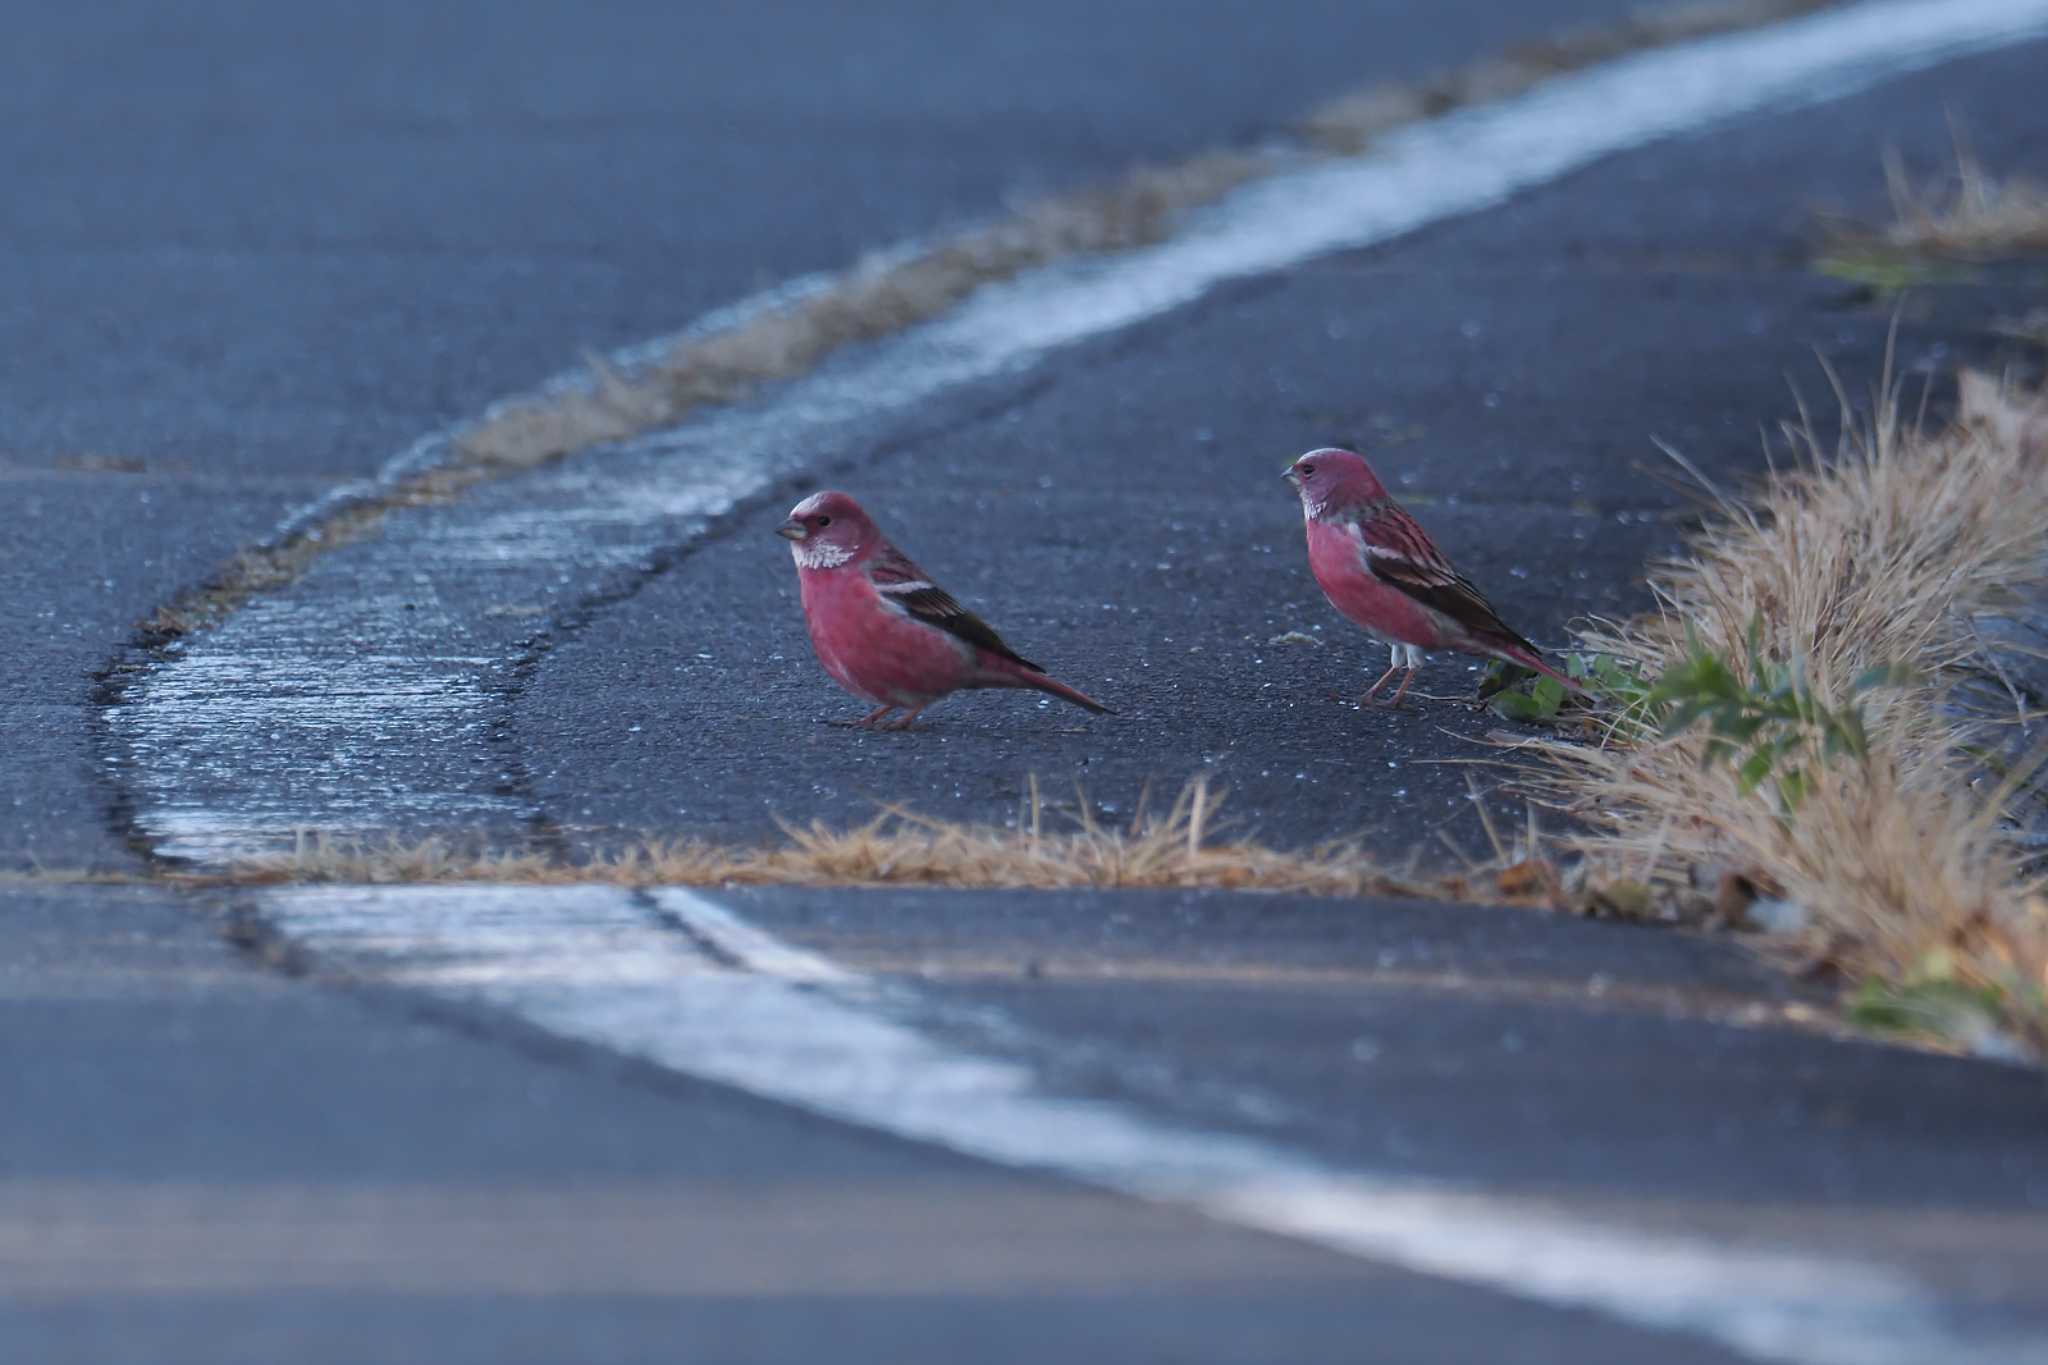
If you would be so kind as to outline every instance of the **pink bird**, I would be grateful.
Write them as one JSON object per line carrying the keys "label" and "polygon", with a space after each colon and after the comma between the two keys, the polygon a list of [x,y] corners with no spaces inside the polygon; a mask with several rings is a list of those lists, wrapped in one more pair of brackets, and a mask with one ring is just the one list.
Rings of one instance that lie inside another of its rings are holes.
{"label": "pink bird", "polygon": [[1340,613],[1391,648],[1391,664],[1360,699],[1370,702],[1396,670],[1408,670],[1388,706],[1397,706],[1422,665],[1425,649],[1449,649],[1475,655],[1496,657],[1556,679],[1575,693],[1584,689],[1545,662],[1535,646],[1507,625],[1472,582],[1460,575],[1420,525],[1395,501],[1360,454],[1324,447],[1300,456],[1284,475],[1298,490],[1303,511],[1310,567],[1325,596]]}
{"label": "pink bird", "polygon": [[[842,687],[878,708],[853,724],[906,730],[929,705],[956,690],[980,688],[1027,688],[1047,693],[1099,714],[1112,710],[1053,678],[1008,647],[994,630],[955,601],[885,537],[852,496],[828,490],[803,499],[776,531],[791,541],[808,631],[822,666]],[[892,722],[885,718],[901,707],[907,714]]]}

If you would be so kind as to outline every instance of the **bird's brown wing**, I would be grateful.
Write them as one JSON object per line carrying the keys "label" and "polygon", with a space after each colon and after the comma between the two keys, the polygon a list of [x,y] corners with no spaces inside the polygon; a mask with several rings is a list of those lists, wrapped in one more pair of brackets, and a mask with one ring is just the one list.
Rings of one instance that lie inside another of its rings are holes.
{"label": "bird's brown wing", "polygon": [[934,584],[912,561],[893,548],[876,557],[870,567],[870,579],[885,600],[901,606],[912,618],[944,630],[969,644],[1041,673],[1041,666],[1024,658],[1008,646],[992,627],[960,605],[951,595]]}
{"label": "bird's brown wing", "polygon": [[1535,647],[1505,623],[1478,588],[1455,569],[1417,522],[1391,499],[1360,522],[1365,562],[1374,577],[1479,636],[1498,638],[1535,652]]}

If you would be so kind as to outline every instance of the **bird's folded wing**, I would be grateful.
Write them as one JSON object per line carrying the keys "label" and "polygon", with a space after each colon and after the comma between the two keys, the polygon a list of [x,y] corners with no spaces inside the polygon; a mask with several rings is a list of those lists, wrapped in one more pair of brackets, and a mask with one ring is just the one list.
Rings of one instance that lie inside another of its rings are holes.
{"label": "bird's folded wing", "polygon": [[931,582],[917,566],[897,551],[876,558],[869,574],[883,601],[897,605],[914,619],[944,630],[969,644],[1038,672],[1044,669],[1014,652],[989,625],[960,605],[952,596]]}
{"label": "bird's folded wing", "polygon": [[1498,637],[1533,649],[1519,634],[1507,625],[1474,584],[1457,572],[1419,525],[1399,506],[1387,506],[1360,525],[1364,561],[1374,577],[1478,635]]}

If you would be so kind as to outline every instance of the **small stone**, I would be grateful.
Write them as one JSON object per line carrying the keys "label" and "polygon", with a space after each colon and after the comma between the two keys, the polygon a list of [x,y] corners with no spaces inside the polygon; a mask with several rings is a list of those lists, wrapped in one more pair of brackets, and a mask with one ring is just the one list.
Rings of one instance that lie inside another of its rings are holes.
{"label": "small stone", "polygon": [[1553,873],[1549,866],[1541,860],[1524,859],[1501,869],[1497,876],[1497,886],[1500,894],[1511,899],[1516,899],[1538,895],[1548,890]]}
{"label": "small stone", "polygon": [[1745,910],[1745,918],[1750,925],[1766,933],[1790,935],[1803,933],[1810,925],[1810,916],[1806,908],[1795,902],[1779,898],[1759,897],[1749,902]]}
{"label": "small stone", "polygon": [[1647,884],[1631,880],[1618,880],[1593,887],[1591,896],[1593,913],[1636,921],[1649,918],[1655,906],[1654,892]]}

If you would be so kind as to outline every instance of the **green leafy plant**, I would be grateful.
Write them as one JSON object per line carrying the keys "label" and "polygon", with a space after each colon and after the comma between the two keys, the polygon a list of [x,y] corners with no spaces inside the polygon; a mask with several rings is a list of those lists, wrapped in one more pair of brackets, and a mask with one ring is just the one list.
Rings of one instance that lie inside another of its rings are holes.
{"label": "green leafy plant", "polygon": [[[1783,817],[1794,815],[1810,790],[1814,765],[1842,757],[1860,763],[1868,761],[1870,742],[1860,697],[1874,689],[1908,684],[1915,675],[1905,665],[1887,664],[1868,669],[1851,684],[1849,700],[1833,705],[1815,693],[1801,660],[1777,661],[1763,656],[1761,619],[1751,619],[1743,670],[1689,634],[1687,658],[1652,680],[1635,663],[1608,655],[1572,654],[1565,657],[1567,674],[1585,689],[1585,697],[1619,725],[1672,739],[1701,724],[1708,730],[1701,754],[1702,767],[1725,761],[1737,767],[1739,790],[1744,796],[1769,783]],[[1523,723],[1556,724],[1578,700],[1556,680],[1512,664],[1495,663],[1482,683],[1480,695],[1498,716]]]}
{"label": "green leafy plant", "polygon": [[1940,1039],[1966,1045],[1979,1054],[2008,1055],[2024,1061],[2027,1048],[2013,1022],[2043,1009],[2041,993],[2015,981],[2006,987],[1965,981],[1953,953],[1941,948],[1925,954],[1910,970],[1897,979],[1874,978],[1864,981],[1845,1003],[1850,1022],[1875,1032]]}
{"label": "green leafy plant", "polygon": [[1525,723],[1555,723],[1568,695],[1567,690],[1554,679],[1515,665],[1496,660],[1481,681],[1480,696],[1494,713],[1507,719]]}
{"label": "green leafy plant", "polygon": [[1991,987],[1972,987],[1950,980],[1917,979],[1899,983],[1874,977],[1864,982],[1848,1000],[1847,1011],[1851,1022],[1876,1032],[1954,1036],[1971,1024],[1986,1025],[2000,1022],[2005,1014],[2002,995]]}
{"label": "green leafy plant", "polygon": [[1862,764],[1869,758],[1869,738],[1860,697],[1874,689],[1906,685],[1915,675],[1906,665],[1886,664],[1866,669],[1850,686],[1850,699],[1833,705],[1816,695],[1801,660],[1778,661],[1762,657],[1760,619],[1752,619],[1748,630],[1746,680],[1722,657],[1691,637],[1686,662],[1665,672],[1640,700],[1644,719],[1669,739],[1704,723],[1708,734],[1701,752],[1702,767],[1723,761],[1737,766],[1739,792],[1745,795],[1770,782],[1783,816],[1793,816],[1811,789],[1813,766],[1841,756]]}
{"label": "green leafy plant", "polygon": [[1914,288],[1977,283],[1979,273],[1961,265],[1926,260],[1896,249],[1866,248],[1860,251],[1845,251],[1821,257],[1813,263],[1817,272],[1853,285],[1872,299],[1887,300]]}
{"label": "green leafy plant", "polygon": [[[1498,715],[1512,721],[1536,724],[1556,724],[1580,703],[1559,681],[1506,661],[1494,660],[1482,679],[1478,695]],[[1634,664],[1609,655],[1573,653],[1562,656],[1567,675],[1585,689],[1586,699],[1605,706],[1624,709],[1639,706],[1651,689],[1651,683],[1642,678]]]}

